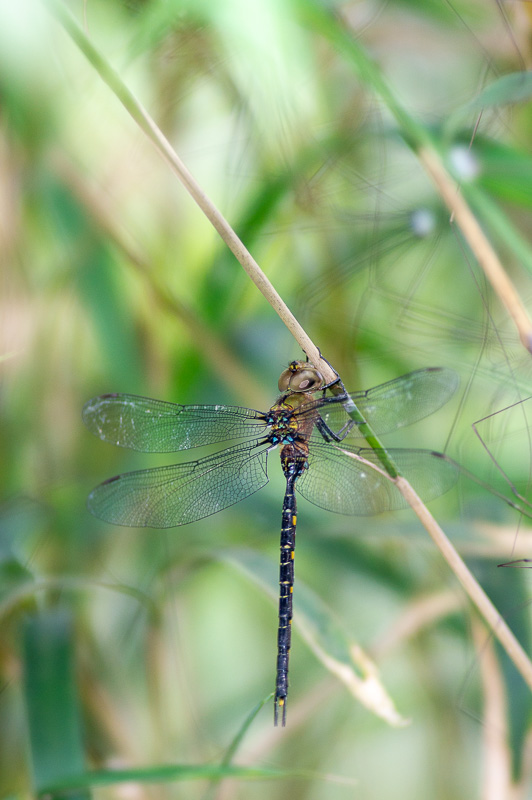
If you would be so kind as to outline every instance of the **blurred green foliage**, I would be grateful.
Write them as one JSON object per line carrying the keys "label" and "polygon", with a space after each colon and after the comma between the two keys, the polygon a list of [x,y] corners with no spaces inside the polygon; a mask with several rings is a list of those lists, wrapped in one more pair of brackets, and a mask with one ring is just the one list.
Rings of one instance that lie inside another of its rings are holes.
{"label": "blurred green foliage", "polygon": [[[502,662],[503,707],[497,711],[497,678],[486,668],[492,643],[486,631],[473,638],[478,623],[446,569],[409,512],[361,521],[327,514],[301,500],[295,590],[320,600],[351,642],[358,641],[377,658],[385,686],[409,727],[393,728],[358,704],[309,650],[295,623],[288,728],[274,731],[268,703],[245,730],[246,718],[274,687],[276,611],[265,585],[276,583],[282,482],[272,462],[270,486],[248,500],[200,523],[167,532],[113,528],[89,517],[84,500],[93,485],[119,471],[166,462],[108,447],[82,429],[80,411],[87,398],[108,391],[138,393],[178,402],[229,403],[266,408],[275,400],[278,375],[289,360],[302,356],[290,336],[135,125],[41,2],[25,0],[0,6],[0,346],[0,604],[1,616],[0,770],[2,795],[21,796],[84,770],[121,768],[139,796],[198,797],[217,796],[342,799],[357,791],[362,798],[480,798],[498,747],[488,735],[506,728],[512,781],[526,781],[521,756],[530,725],[530,697],[512,666]],[[527,493],[531,473],[528,404],[532,379],[530,359],[427,178],[399,135],[387,109],[311,22],[302,25],[298,3],[224,0],[218,2],[104,1],[71,6],[96,46],[137,95],[350,389],[366,388],[422,366],[451,366],[462,377],[461,396],[428,420],[389,439],[394,444],[444,450],[501,491]],[[527,96],[499,79],[529,64],[530,20],[527,4],[511,6],[505,18],[498,3],[413,3],[323,4],[341,11],[415,121],[438,140],[450,158],[465,142],[474,167],[470,179],[526,239],[530,234],[532,109]],[[528,572],[495,570],[497,562],[532,554],[532,539],[517,514],[480,486],[464,479],[458,489],[431,506],[529,649]],[[499,230],[493,237],[526,305],[532,296],[530,277]],[[244,729],[234,761],[265,772],[218,783],[230,770],[231,742]],[[197,766],[195,774],[162,765]],[[98,792],[120,797],[121,785]],[[487,451],[471,430],[476,420]],[[260,561],[261,575],[245,567]]]}

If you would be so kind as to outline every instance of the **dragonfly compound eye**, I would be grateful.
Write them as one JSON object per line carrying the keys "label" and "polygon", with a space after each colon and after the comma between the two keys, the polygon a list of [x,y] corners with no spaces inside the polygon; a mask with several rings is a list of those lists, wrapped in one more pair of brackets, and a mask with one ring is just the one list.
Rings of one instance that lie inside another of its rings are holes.
{"label": "dragonfly compound eye", "polygon": [[323,378],[316,368],[311,366],[307,362],[297,361],[292,361],[287,369],[283,371],[279,379],[278,384],[279,390],[283,392],[311,392],[319,390],[323,383]]}
{"label": "dragonfly compound eye", "polygon": [[289,382],[289,389],[294,392],[311,392],[319,390],[323,384],[323,378],[316,368],[305,365],[305,367],[291,374]]}
{"label": "dragonfly compound eye", "polygon": [[283,371],[279,379],[278,384],[279,390],[284,392],[290,390],[294,391],[291,387],[291,382],[295,374],[297,374],[309,368],[309,366],[307,362],[293,360],[289,365],[287,369]]}
{"label": "dragonfly compound eye", "polygon": [[284,370],[281,375],[278,382],[278,387],[281,392],[288,391],[290,380],[293,374],[293,373],[290,368]]}

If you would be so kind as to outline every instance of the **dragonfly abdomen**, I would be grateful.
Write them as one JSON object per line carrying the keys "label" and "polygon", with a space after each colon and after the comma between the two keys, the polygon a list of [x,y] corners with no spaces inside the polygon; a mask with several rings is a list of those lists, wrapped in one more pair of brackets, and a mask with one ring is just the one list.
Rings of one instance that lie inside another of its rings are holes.
{"label": "dragonfly abdomen", "polygon": [[274,724],[278,725],[278,716],[280,708],[282,725],[286,724],[286,699],[288,691],[288,679],[289,657],[291,642],[291,630],[293,609],[294,561],[297,514],[297,508],[295,494],[295,482],[307,467],[307,448],[292,444],[288,444],[283,447],[281,455],[283,469],[287,482],[283,505],[280,550],[278,643],[275,698],[274,705]]}

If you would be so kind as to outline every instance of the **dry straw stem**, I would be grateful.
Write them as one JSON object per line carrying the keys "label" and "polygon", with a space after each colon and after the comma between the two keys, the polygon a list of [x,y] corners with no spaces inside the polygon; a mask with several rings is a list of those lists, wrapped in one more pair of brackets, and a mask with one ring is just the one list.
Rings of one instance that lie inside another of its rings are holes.
{"label": "dry straw stem", "polygon": [[461,194],[457,185],[448,174],[435,150],[432,139],[427,129],[416,121],[403,107],[385,80],[379,68],[372,60],[361,45],[356,32],[352,30],[348,19],[336,16],[323,6],[310,0],[304,0],[299,4],[302,17],[321,35],[330,40],[338,51],[342,52],[355,69],[358,75],[371,91],[379,96],[395,119],[405,142],[412,150],[436,185],[444,200],[452,212],[465,238],[498,295],[516,324],[522,343],[528,351],[532,353],[532,324],[516,291],[505,272],[497,255]]}
{"label": "dry straw stem", "polygon": [[[318,348],[313,343],[226,220],[202,190],[155,123],[107,62],[93,46],[70,13],[59,0],[47,0],[55,15],[101,77],[152,142],[234,254],[237,259],[271,306],[278,314],[309,359],[320,371],[327,381],[333,380],[336,376],[329,364],[322,358]],[[399,489],[435,542],[467,593],[494,632],[532,691],[532,664],[515,638],[420,499],[404,478],[394,479]],[[429,153],[428,163],[434,165]],[[435,173],[440,174],[440,170],[433,166]]]}
{"label": "dry straw stem", "polygon": [[101,77],[153,144],[234,255],[240,264],[274,310],[279,316],[313,364],[319,368],[326,381],[331,382],[337,377],[306,333],[227,221],[205,193],[146,110],[126,86],[118,75],[96,49],[60,0],[48,0],[48,4],[65,29]]}
{"label": "dry straw stem", "polygon": [[508,704],[500,664],[497,658],[491,637],[486,642],[486,631],[484,625],[478,620],[474,620],[472,631],[479,660],[484,702],[482,723],[483,759],[481,800],[498,800],[512,797],[511,774],[511,752],[509,742],[508,719]]}
{"label": "dry straw stem", "polygon": [[526,349],[532,352],[532,324],[525,308],[514,286],[508,277],[495,251],[461,193],[459,187],[446,171],[437,154],[426,147],[421,147],[417,152],[420,161],[433,181],[455,220],[468,244],[495,291],[513,319],[522,342]]}
{"label": "dry straw stem", "polygon": [[429,534],[468,595],[501,644],[531,690],[532,690],[532,664],[527,655],[502,617],[471,573],[452,544],[408,482],[402,476],[393,480],[399,490]]}
{"label": "dry straw stem", "polygon": [[329,672],[345,685],[352,696],[373,713],[395,727],[401,727],[409,724],[410,720],[403,718],[396,709],[392,700],[386,691],[380,678],[378,667],[357,643],[351,643],[349,650],[351,664],[334,657],[321,646],[313,632],[301,616],[297,616],[299,631],[317,658],[322,662]]}

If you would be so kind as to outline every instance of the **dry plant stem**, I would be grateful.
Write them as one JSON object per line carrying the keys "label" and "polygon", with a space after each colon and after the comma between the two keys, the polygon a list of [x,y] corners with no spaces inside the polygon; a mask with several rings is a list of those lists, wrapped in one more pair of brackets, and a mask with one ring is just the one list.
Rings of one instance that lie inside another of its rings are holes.
{"label": "dry plant stem", "polygon": [[336,376],[331,368],[321,357],[319,350],[306,333],[227,221],[202,189],[148,113],[107,62],[96,49],[60,0],[48,0],[49,5],[65,29],[85,55],[101,77],[152,143],[235,256],[238,261],[274,310],[280,317],[309,359],[311,363],[318,367],[326,380],[333,381]]}
{"label": "dry plant stem", "polygon": [[348,18],[341,21],[320,4],[307,0],[301,0],[299,7],[302,18],[316,31],[333,43],[335,49],[342,53],[353,66],[361,79],[375,94],[379,95],[398,124],[399,131],[436,185],[481,266],[484,270],[494,289],[514,320],[523,344],[528,351],[532,353],[532,325],[516,291],[506,274],[496,254],[455,183],[450,177],[435,150],[427,129],[408,113],[397,99],[395,93],[390,89],[379,68],[368,55],[360,43],[356,31],[352,30]]}
{"label": "dry plant stem", "polygon": [[468,595],[501,644],[529,687],[532,692],[532,664],[527,655],[504,620],[471,573],[443,531],[407,481],[400,476],[393,481],[429,534]]}
{"label": "dry plant stem", "polygon": [[298,629],[315,655],[325,666],[329,672],[345,685],[353,697],[357,698],[360,703],[393,726],[399,727],[408,724],[409,720],[401,717],[387,693],[380,679],[378,668],[369,656],[355,643],[350,644],[349,649],[350,663],[334,657],[319,644],[315,636],[309,628],[303,621],[298,619]]}
{"label": "dry plant stem", "polygon": [[483,747],[483,760],[481,800],[498,800],[510,797],[511,787],[511,756],[508,738],[508,706],[503,679],[491,637],[486,642],[486,628],[479,620],[473,620],[472,630],[480,665],[483,699],[482,731]]}
{"label": "dry plant stem", "polygon": [[514,286],[508,277],[495,251],[461,193],[456,183],[448,174],[437,155],[428,148],[422,147],[417,152],[420,161],[435,184],[477,260],[497,294],[515,323],[521,340],[526,349],[532,352],[532,323],[524,306]]}
{"label": "dry plant stem", "polygon": [[522,768],[519,783],[512,785],[513,792],[508,800],[526,800],[530,797],[529,793],[529,789],[532,782],[532,731],[529,729],[526,735],[523,750]]}

